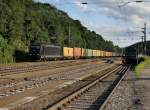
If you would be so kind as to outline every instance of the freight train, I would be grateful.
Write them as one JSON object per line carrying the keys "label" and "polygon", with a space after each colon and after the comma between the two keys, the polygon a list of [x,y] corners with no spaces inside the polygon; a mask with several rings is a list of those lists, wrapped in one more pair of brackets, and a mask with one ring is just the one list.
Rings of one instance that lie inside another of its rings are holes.
{"label": "freight train", "polygon": [[111,57],[115,55],[116,55],[116,53],[100,50],[87,49],[83,48],[75,47],[71,48],[73,47],[64,47],[52,45],[44,44],[32,44],[30,47],[29,51],[29,55],[32,60],[46,60],[63,59],[73,59],[84,58],[101,57]]}

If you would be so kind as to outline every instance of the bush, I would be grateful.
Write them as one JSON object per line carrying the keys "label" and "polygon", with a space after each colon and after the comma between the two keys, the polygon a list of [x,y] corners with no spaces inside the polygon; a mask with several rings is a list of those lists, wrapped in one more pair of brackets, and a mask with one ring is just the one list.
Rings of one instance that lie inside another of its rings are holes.
{"label": "bush", "polygon": [[145,67],[146,66],[150,64],[150,57],[145,57],[143,62],[142,62],[138,65],[136,66],[135,71],[135,75],[138,76],[139,76]]}
{"label": "bush", "polygon": [[13,53],[14,53],[13,49],[1,35],[0,36],[0,63],[4,63],[5,64],[14,62],[13,61]]}

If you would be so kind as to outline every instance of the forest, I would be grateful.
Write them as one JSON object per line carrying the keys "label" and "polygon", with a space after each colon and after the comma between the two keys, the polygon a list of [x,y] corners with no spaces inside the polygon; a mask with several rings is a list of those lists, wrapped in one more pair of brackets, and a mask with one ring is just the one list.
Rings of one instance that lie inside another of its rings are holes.
{"label": "forest", "polygon": [[60,10],[49,4],[39,3],[35,2],[32,0],[0,0],[0,63],[10,63],[18,61],[20,61],[26,58],[30,44],[35,43],[48,43],[48,44],[64,46],[75,47],[73,46],[79,47],[95,49],[99,49],[116,52],[121,52],[121,49],[117,46],[114,45],[111,41],[107,41],[100,35],[95,32],[90,30],[83,26],[79,20],[75,20],[69,17],[68,14]]}

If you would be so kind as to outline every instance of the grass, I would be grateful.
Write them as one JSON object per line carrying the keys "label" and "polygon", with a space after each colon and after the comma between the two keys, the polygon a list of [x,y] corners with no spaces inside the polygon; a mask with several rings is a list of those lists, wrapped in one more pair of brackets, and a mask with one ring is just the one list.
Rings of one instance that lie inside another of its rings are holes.
{"label": "grass", "polygon": [[136,66],[135,70],[135,74],[136,76],[140,76],[141,73],[145,67],[146,66],[150,64],[150,57],[145,57],[143,62],[142,62]]}

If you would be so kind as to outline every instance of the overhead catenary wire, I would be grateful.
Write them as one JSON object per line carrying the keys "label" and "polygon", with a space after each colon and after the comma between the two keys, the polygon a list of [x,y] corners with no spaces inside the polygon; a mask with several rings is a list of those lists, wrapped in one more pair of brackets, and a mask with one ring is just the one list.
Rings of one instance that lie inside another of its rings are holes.
{"label": "overhead catenary wire", "polygon": [[[58,4],[58,5],[65,5],[65,4],[81,4],[81,5],[90,5],[90,4],[111,4],[114,3],[114,2],[111,1],[97,1],[97,2],[96,1],[95,2],[92,0],[92,2],[86,0],[81,0],[81,1],[77,2],[76,1],[75,2],[69,1],[69,0],[67,1],[67,0],[64,1],[62,2],[61,0],[60,2],[56,2],[54,4]],[[144,2],[150,2],[150,1],[147,0],[142,0],[142,1],[141,0],[130,1],[126,2],[126,3],[136,2],[139,3],[139,2],[143,2],[144,3]],[[128,34],[128,36],[130,36],[132,40],[132,37],[134,33],[130,32],[125,33]],[[125,3],[125,2],[121,1],[116,4],[118,5],[118,8],[120,4]],[[121,14],[122,13],[122,9],[119,9]],[[127,25],[129,25],[126,23]],[[54,1],[54,0],[53,0]],[[117,0],[116,1],[117,1]],[[119,1],[119,0],[118,1]],[[130,40],[130,39],[129,40]]]}
{"label": "overhead catenary wire", "polygon": [[[92,1],[88,0],[90,1],[85,0],[77,1],[72,2],[74,1],[65,0],[58,2],[55,1],[55,0],[51,0],[56,4],[60,5],[71,4],[80,4],[84,5],[97,4],[114,4],[114,2],[112,1],[96,1],[90,0]],[[124,1],[126,2],[122,1],[118,2],[119,3],[118,6],[121,6],[119,7],[127,5],[131,3],[150,3],[150,0],[135,0],[133,1]]]}

